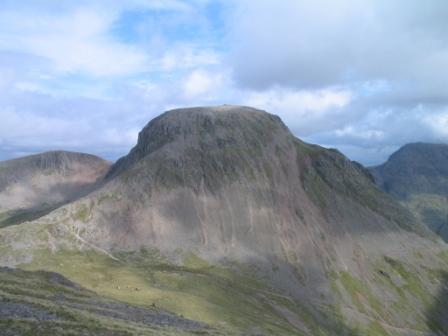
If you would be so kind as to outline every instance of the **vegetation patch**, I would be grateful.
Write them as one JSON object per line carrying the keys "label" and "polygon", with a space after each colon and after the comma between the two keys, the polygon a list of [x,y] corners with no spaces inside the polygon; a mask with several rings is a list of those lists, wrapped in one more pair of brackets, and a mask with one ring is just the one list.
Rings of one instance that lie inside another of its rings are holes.
{"label": "vegetation patch", "polygon": [[99,205],[103,204],[104,203],[115,201],[119,200],[121,198],[115,193],[106,193],[108,194],[103,194],[98,198],[97,203]]}
{"label": "vegetation patch", "polygon": [[448,264],[448,250],[444,250],[446,251],[443,251],[437,254],[437,256],[441,259],[446,263]]}
{"label": "vegetation patch", "polygon": [[372,315],[377,318],[383,318],[387,316],[383,310],[382,305],[380,301],[372,292],[368,284],[365,282],[353,276],[347,271],[343,271],[339,273],[339,279],[344,288],[350,296],[352,301],[356,307],[358,311],[368,314]]}
{"label": "vegetation patch", "polygon": [[216,335],[218,332],[202,324],[169,314],[157,308],[141,308],[105,298],[83,288],[56,273],[23,271],[4,268],[0,268],[0,308],[2,315],[0,322],[0,330],[8,330],[8,335],[105,335],[166,335],[191,335],[195,334],[210,335]]}
{"label": "vegetation patch", "polygon": [[76,210],[75,212],[72,216],[73,219],[85,223],[88,221],[90,215],[93,208],[93,203],[91,203],[88,205],[84,203],[78,205]]}
{"label": "vegetation patch", "polygon": [[260,282],[247,270],[234,271],[226,267],[210,266],[202,259],[194,255],[187,255],[183,265],[177,265],[169,262],[156,253],[146,250],[136,253],[121,253],[117,256],[122,262],[117,262],[106,256],[93,252],[63,251],[53,254],[43,250],[37,254],[30,264],[22,265],[23,269],[33,270],[44,269],[60,273],[70,279],[103,296],[141,306],[162,308],[187,318],[207,323],[221,330],[227,330],[228,334],[238,333],[254,326],[272,335],[300,335],[296,328],[292,325],[268,303],[260,295],[266,292],[272,292],[271,288]]}
{"label": "vegetation patch", "polygon": [[378,321],[375,321],[370,323],[365,333],[366,336],[388,336],[390,335]]}
{"label": "vegetation patch", "polygon": [[421,300],[426,306],[430,305],[432,301],[432,297],[428,291],[422,283],[422,282],[415,270],[411,270],[406,267],[404,263],[396,259],[391,258],[386,256],[384,259],[391,267],[406,283],[401,287],[405,290],[421,299]]}

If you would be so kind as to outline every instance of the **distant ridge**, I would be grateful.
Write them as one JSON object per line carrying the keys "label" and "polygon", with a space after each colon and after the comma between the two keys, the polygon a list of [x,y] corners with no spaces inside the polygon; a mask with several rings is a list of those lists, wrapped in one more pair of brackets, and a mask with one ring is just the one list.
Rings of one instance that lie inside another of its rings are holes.
{"label": "distant ridge", "polygon": [[420,142],[418,143],[407,144],[391,155],[387,162],[379,166],[370,169],[380,187],[385,191],[398,198],[417,215],[418,218],[424,222],[435,232],[448,241],[448,144],[433,144]]}
{"label": "distant ridge", "polygon": [[39,217],[68,201],[73,200],[91,190],[92,185],[104,176],[109,168],[110,163],[96,156],[88,154],[64,151],[50,151],[48,152],[0,162],[0,226],[14,224]]}

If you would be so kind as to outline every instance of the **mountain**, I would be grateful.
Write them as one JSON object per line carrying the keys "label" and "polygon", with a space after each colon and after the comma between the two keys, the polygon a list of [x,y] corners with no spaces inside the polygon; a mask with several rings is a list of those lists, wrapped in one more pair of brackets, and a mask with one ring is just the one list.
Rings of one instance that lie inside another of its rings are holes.
{"label": "mountain", "polygon": [[448,304],[445,292],[448,248],[404,207],[374,185],[370,173],[335,150],[305,143],[294,136],[277,116],[253,108],[225,105],[171,110],[150,121],[139,134],[137,146],[112,166],[104,178],[91,192],[31,222],[0,229],[0,264],[21,268],[29,271],[44,270],[58,273],[100,295],[133,304],[147,306],[151,304],[206,324],[226,335],[437,335],[448,333],[448,325],[444,316]]}
{"label": "mountain", "polygon": [[90,191],[94,184],[105,175],[110,166],[109,162],[95,156],[87,154],[62,151],[54,151],[0,162],[0,227],[15,224],[42,216],[66,202],[74,199]]}
{"label": "mountain", "polygon": [[390,156],[387,162],[377,167],[371,168],[371,172],[374,176],[378,184],[382,189],[398,199],[407,207],[423,222],[444,239],[448,241],[448,145],[443,144],[413,143],[404,146]]}
{"label": "mountain", "polygon": [[[224,254],[233,253],[237,258],[244,257],[245,252],[279,257],[306,244],[316,235],[338,233],[339,229],[357,231],[361,221],[365,231],[391,231],[406,227],[420,229],[408,213],[375,188],[363,170],[349,161],[337,151],[306,144],[295,138],[279,118],[265,112],[245,107],[224,106],[217,107],[181,109],[168,112],[153,120],[140,132],[138,142],[131,152],[112,166],[107,176],[105,185],[74,206],[89,207],[89,216],[86,220],[92,238],[105,249],[120,248],[133,249],[150,244],[168,250],[176,240],[176,248],[190,249],[199,246],[207,253]],[[88,202],[95,204],[91,210]],[[378,224],[385,217],[390,218]]]}

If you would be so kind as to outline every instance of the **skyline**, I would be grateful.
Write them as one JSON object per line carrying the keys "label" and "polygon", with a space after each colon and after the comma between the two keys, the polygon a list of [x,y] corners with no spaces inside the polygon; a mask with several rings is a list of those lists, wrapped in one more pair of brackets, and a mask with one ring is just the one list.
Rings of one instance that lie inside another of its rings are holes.
{"label": "skyline", "polygon": [[394,151],[406,143],[418,141],[448,143],[448,93],[443,92],[448,80],[448,38],[445,33],[448,3],[440,1],[366,1],[342,0],[336,4],[330,1],[225,1],[139,1],[66,1],[62,3],[46,0],[0,1],[0,149],[1,160],[54,149],[61,149],[91,153],[113,160],[127,153],[136,142],[138,131],[154,117],[167,110],[179,107],[228,104],[249,105],[279,115],[295,135],[305,141],[336,148],[352,159],[367,165],[382,163]]}

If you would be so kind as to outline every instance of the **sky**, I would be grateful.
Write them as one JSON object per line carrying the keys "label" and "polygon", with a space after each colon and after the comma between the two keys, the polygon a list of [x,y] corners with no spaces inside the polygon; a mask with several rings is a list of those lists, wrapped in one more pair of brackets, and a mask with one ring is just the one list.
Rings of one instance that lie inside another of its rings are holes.
{"label": "sky", "polygon": [[88,152],[114,160],[127,153],[136,143],[138,132],[151,119],[167,110],[178,107],[227,104],[248,105],[279,115],[294,134],[305,141],[339,149],[345,155],[366,165],[383,163],[390,154],[404,144],[418,141],[448,143],[448,1],[440,0],[275,0],[125,0],[0,0],[0,160],[56,149]]}

